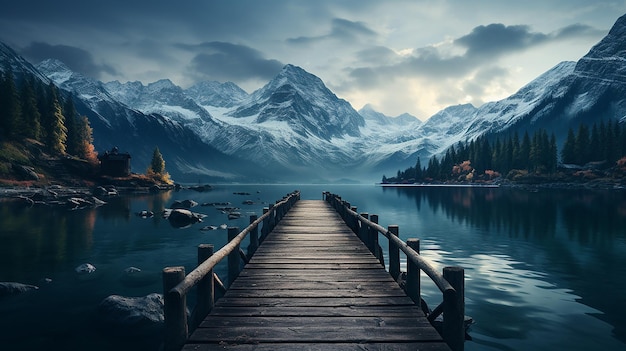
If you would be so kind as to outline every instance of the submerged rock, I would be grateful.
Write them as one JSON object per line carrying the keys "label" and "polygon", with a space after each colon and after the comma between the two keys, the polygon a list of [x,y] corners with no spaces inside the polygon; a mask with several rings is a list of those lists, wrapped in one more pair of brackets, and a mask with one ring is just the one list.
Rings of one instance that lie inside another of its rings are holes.
{"label": "submerged rock", "polygon": [[39,287],[32,285],[24,284],[16,282],[0,282],[0,297],[20,294],[26,292],[39,289]]}
{"label": "submerged rock", "polygon": [[173,209],[188,209],[196,206],[199,204],[195,201],[191,200],[175,200],[171,206],[169,206]]}
{"label": "submerged rock", "polygon": [[96,271],[96,267],[89,263],[84,263],[75,268],[75,271],[80,274],[90,274]]}
{"label": "submerged rock", "polygon": [[127,297],[116,295],[109,296],[102,301],[98,308],[101,323],[107,327],[111,328],[119,333],[127,335],[140,335],[151,334],[159,331],[163,328],[164,322],[164,314],[163,309],[164,303],[163,296],[157,293],[153,293],[143,297]]}

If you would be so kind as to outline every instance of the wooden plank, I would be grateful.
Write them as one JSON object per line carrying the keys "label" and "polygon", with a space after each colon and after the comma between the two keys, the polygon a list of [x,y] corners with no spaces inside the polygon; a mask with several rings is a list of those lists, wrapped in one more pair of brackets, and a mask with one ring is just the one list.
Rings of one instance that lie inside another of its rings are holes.
{"label": "wooden plank", "polygon": [[244,343],[253,342],[257,343],[270,342],[293,342],[304,343],[327,342],[354,342],[358,343],[379,342],[401,342],[442,340],[440,336],[432,326],[425,327],[407,326],[403,328],[369,327],[344,325],[328,327],[324,326],[298,327],[248,327],[230,326],[226,328],[198,328],[189,339],[190,342],[231,342]]}
{"label": "wooden plank", "polygon": [[[411,312],[408,308],[414,305],[413,301],[409,298],[405,296],[385,296],[383,297],[343,297],[327,298],[283,297],[253,297],[244,299],[237,297],[224,297],[219,300],[217,307],[241,307],[245,306],[252,307],[257,306],[274,307],[272,306],[287,307],[346,307],[354,309],[364,306],[371,307],[382,307],[386,306],[403,307],[403,312],[402,316],[409,316],[417,313],[422,316],[424,315],[418,311]],[[383,311],[377,311],[378,315]]]}
{"label": "wooden plank", "polygon": [[326,351],[330,350],[339,351],[352,351],[356,350],[379,351],[447,351],[451,350],[443,343],[430,343],[426,342],[404,343],[319,343],[312,344],[294,343],[258,343],[250,344],[222,342],[218,344],[199,344],[185,345],[182,351],[218,351],[222,350],[233,351],[291,351],[296,350],[319,351]]}
{"label": "wooden plank", "polygon": [[294,316],[292,317],[307,316],[352,317],[389,317],[396,316],[398,317],[424,314],[417,307],[405,305],[386,304],[382,305],[365,305],[362,299],[361,305],[345,306],[311,306],[311,303],[295,306],[284,306],[277,303],[275,304],[247,306],[225,306],[219,305],[214,308],[209,316],[234,316],[260,317],[275,316],[279,317]]}
{"label": "wooden plank", "polygon": [[329,327],[341,327],[347,325],[354,327],[360,326],[369,327],[402,328],[408,325],[419,327],[426,327],[431,325],[425,318],[397,317],[398,316],[386,317],[318,317],[314,316],[302,317],[261,317],[255,318],[224,316],[217,316],[210,319],[210,323],[205,321],[199,326],[202,328],[217,328],[234,326],[241,327],[269,327],[269,326],[282,328],[287,327],[295,327],[299,328],[310,327],[318,327],[322,325]]}

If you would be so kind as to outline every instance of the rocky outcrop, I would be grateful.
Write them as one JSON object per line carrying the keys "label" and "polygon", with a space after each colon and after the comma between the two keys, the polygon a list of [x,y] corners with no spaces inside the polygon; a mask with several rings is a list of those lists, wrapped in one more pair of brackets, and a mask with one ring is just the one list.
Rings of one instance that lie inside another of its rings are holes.
{"label": "rocky outcrop", "polygon": [[102,301],[98,308],[100,322],[106,327],[121,334],[128,335],[144,335],[157,333],[163,328],[164,322],[164,314],[163,309],[164,303],[163,296],[157,293],[153,293],[143,297],[127,297],[116,295],[109,296]]}

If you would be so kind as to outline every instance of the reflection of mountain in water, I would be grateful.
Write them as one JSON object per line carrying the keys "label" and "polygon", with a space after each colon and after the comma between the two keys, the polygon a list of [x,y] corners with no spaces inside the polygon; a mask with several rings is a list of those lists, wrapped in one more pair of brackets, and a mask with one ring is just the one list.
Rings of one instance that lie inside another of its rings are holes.
{"label": "reflection of mountain in water", "polygon": [[626,237],[626,233],[623,229],[626,225],[626,198],[622,192],[598,192],[571,190],[548,190],[536,192],[518,189],[468,188],[454,187],[448,188],[419,187],[415,188],[399,188],[385,189],[389,191],[396,191],[405,196],[414,198],[418,210],[426,203],[435,212],[441,211],[447,218],[485,230],[496,230],[501,233],[506,233],[512,238],[537,239],[555,238],[558,224],[560,220],[567,229],[568,239],[584,244],[590,241],[597,242],[612,242],[613,239]]}
{"label": "reflection of mountain in water", "polygon": [[534,192],[520,189],[448,188],[425,188],[392,188],[384,191],[396,191],[399,195],[414,198],[418,213],[430,210],[436,213],[443,213],[449,220],[479,229],[479,233],[488,235],[487,240],[482,240],[487,252],[494,248],[487,246],[492,236],[494,244],[503,242],[497,238],[505,236],[513,240],[508,242],[510,252],[515,252],[516,259],[532,266],[536,271],[546,272],[551,278],[550,284],[572,290],[572,294],[580,296],[579,302],[603,312],[598,314],[598,318],[615,326],[614,336],[622,342],[626,342],[626,331],[622,326],[626,325],[626,300],[607,299],[605,289],[626,290],[626,281],[622,280],[626,259],[626,195],[623,191],[562,190],[541,190]]}

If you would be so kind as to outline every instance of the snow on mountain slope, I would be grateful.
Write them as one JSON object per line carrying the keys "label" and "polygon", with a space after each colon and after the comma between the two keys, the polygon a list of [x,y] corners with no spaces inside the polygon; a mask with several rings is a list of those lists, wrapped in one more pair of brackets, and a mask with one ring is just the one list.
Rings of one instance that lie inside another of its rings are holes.
{"label": "snow on mountain slope", "polygon": [[232,107],[240,105],[244,99],[248,97],[248,95],[245,91],[235,84],[231,82],[222,83],[215,81],[203,81],[192,86],[184,91],[186,95],[192,99],[199,105],[203,106],[226,107]]}
{"label": "snow on mountain slope", "polygon": [[364,119],[350,105],[347,101],[340,99],[326,87],[320,79],[298,67],[291,65],[286,65],[280,73],[266,85],[252,94],[244,103],[230,114],[234,117],[247,117],[256,115],[255,122],[260,123],[271,120],[287,121],[293,130],[302,135],[313,135],[329,141],[331,137],[340,137],[345,135],[358,136],[360,127],[364,126]]}

